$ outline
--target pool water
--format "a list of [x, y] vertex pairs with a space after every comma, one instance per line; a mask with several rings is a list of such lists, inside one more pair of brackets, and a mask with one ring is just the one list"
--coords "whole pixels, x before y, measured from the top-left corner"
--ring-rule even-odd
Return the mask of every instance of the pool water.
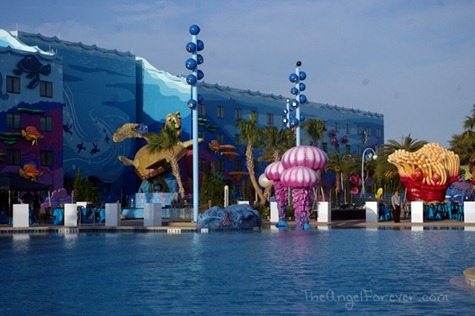
[[449, 280], [461, 276], [466, 268], [475, 266], [475, 232], [461, 230], [427, 230], [335, 229], [302, 231], [265, 229], [253, 232], [186, 233], [182, 234], [144, 233], [17, 234], [0, 236], [0, 315], [147, 315], [170, 314], [212, 315], [285, 314], [341, 314], [349, 312], [360, 314], [422, 315], [475, 314], [475, 291], [453, 285]]

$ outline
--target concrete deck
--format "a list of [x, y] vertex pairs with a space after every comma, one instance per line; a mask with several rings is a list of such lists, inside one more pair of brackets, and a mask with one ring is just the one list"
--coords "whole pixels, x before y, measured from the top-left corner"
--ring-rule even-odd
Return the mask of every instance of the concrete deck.
[[[154, 232], [171, 233], [200, 232], [204, 233], [209, 231], [205, 230], [196, 229], [196, 223], [188, 222], [164, 222], [162, 226], [153, 226], [144, 227], [143, 219], [127, 219], [121, 221], [121, 226], [106, 226], [103, 224], [82, 224], [77, 227], [68, 227], [61, 225], [42, 224], [38, 225], [32, 225], [28, 227], [14, 227], [11, 225], [0, 224], [0, 234], [23, 233], [28, 233], [69, 232], [73, 233], [86, 232]], [[408, 229], [463, 229], [469, 231], [475, 231], [475, 223], [466, 223], [454, 220], [429, 221], [422, 223], [411, 223], [409, 219], [402, 219], [400, 223], [395, 223], [391, 221], [372, 223], [366, 223], [365, 220], [338, 220], [326, 223], [319, 222], [311, 220], [310, 225], [314, 228], [326, 229], [329, 228], [364, 228], [387, 229], [403, 230]], [[263, 221], [262, 229], [268, 229], [275, 228], [275, 224], [268, 221]], [[289, 222], [290, 228], [295, 228], [295, 222]]]

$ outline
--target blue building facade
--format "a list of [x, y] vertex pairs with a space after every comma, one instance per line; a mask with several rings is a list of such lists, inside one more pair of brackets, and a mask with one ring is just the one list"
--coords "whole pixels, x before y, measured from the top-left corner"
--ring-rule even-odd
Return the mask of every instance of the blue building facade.
[[[40, 34], [2, 31], [0, 38], [0, 55], [3, 59], [0, 70], [4, 83], [21, 58], [32, 46], [47, 54], [40, 55], [44, 61], [49, 61], [55, 67], [54, 88], [54, 102], [62, 106], [61, 129], [61, 154], [55, 166], [65, 179], [64, 184], [70, 183], [78, 170], [85, 176], [92, 178], [104, 196], [116, 197], [119, 193], [130, 194], [137, 192], [141, 182], [132, 167], [123, 165], [118, 159], [118, 155], [133, 158], [138, 149], [145, 144], [143, 139], [131, 138], [119, 143], [112, 142], [112, 135], [118, 127], [129, 122], [146, 124], [150, 131], [158, 131], [164, 126], [166, 114], [180, 112], [182, 120], [182, 140], [192, 139], [191, 110], [186, 106], [192, 90], [183, 77], [170, 74], [156, 68], [145, 60], [130, 53], [61, 40], [55, 37], [46, 37]], [[268, 94], [250, 90], [243, 90], [203, 82], [197, 87], [205, 102], [198, 107], [199, 119], [199, 137], [204, 139], [199, 148], [200, 169], [204, 169], [211, 160], [227, 178], [229, 171], [245, 171], [244, 147], [237, 144], [238, 131], [235, 124], [238, 119], [248, 120], [250, 113], [256, 113], [259, 126], [275, 126], [280, 129], [283, 125], [282, 120], [287, 96]], [[301, 106], [301, 112], [307, 119], [314, 118], [322, 120], [326, 126], [326, 135], [319, 146], [330, 153], [336, 151], [359, 155], [367, 147], [376, 147], [384, 142], [384, 118], [382, 114], [368, 112], [331, 105], [309, 102]], [[0, 99], [0, 119], [8, 112], [22, 103], [33, 104], [42, 100], [26, 93], [28, 89], [24, 89], [8, 102]], [[217, 155], [209, 149], [209, 143], [214, 140], [222, 144], [235, 144], [238, 156], [231, 159]], [[192, 181], [191, 150], [180, 162], [186, 193], [192, 192]], [[53, 182], [39, 175], [38, 181], [53, 184], [56, 189], [63, 185], [62, 181]], [[13, 169], [6, 161], [0, 164], [0, 170]], [[257, 172], [262, 174], [266, 163], [258, 162]], [[301, 144], [306, 144], [310, 141], [302, 130]], [[20, 44], [15, 50], [9, 41], [17, 40]], [[45, 80], [46, 75], [39, 73], [40, 80]], [[19, 54], [17, 58], [3, 58]], [[3, 144], [0, 150], [5, 150], [7, 145]], [[58, 132], [59, 126], [53, 129]]]

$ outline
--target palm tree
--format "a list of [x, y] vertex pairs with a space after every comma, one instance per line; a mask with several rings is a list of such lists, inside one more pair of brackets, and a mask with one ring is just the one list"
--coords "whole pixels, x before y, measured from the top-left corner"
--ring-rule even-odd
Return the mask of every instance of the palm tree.
[[263, 205], [267, 201], [256, 179], [254, 169], [254, 162], [253, 147], [259, 145], [259, 138], [260, 130], [257, 124], [256, 114], [252, 112], [249, 116], [250, 119], [247, 123], [244, 119], [239, 119], [236, 124], [240, 132], [238, 141], [242, 144], [246, 144], [246, 164], [251, 182], [255, 191], [258, 196], [259, 200], [259, 204]]
[[149, 133], [148, 140], [148, 150], [152, 153], [156, 151], [164, 150], [168, 150], [170, 155], [170, 165], [172, 170], [172, 174], [175, 178], [177, 182], [178, 188], [179, 193], [182, 200], [186, 199], [185, 198], [185, 192], [181, 178], [179, 165], [178, 160], [179, 162], [179, 152], [177, 151], [175, 146], [179, 143], [180, 139], [179, 134], [176, 129], [174, 125], [166, 124], [162, 130], [158, 133]]
[[339, 194], [342, 190], [342, 185], [341, 181], [342, 173], [348, 171], [347, 166], [351, 157], [347, 154], [340, 154], [336, 152], [330, 154], [328, 158], [328, 162], [325, 171], [333, 171], [335, 174], [335, 190], [336, 196], [338, 199]]
[[283, 153], [288, 149], [295, 145], [295, 129], [290, 129], [286, 128], [279, 131], [276, 126], [267, 126], [262, 129], [260, 135], [259, 139], [259, 143], [263, 148], [263, 154], [257, 159], [261, 161], [272, 162], [279, 161]]
[[400, 149], [410, 152], [415, 152], [427, 144], [427, 141], [419, 140], [412, 138], [410, 133], [406, 136], [401, 138], [400, 142], [391, 139], [386, 143], [380, 146], [377, 151], [378, 161], [375, 168], [375, 176], [383, 187], [384, 191], [394, 191], [400, 186], [400, 180], [397, 167], [387, 161], [389, 155]]
[[324, 122], [318, 119], [309, 119], [302, 124], [302, 128], [306, 131], [307, 135], [311, 138], [311, 145], [318, 147], [318, 141], [322, 139], [323, 139], [325, 126]]
[[449, 142], [452, 151], [459, 155], [461, 165], [468, 165], [471, 172], [473, 176], [475, 173], [475, 130], [474, 132], [475, 124], [475, 103], [472, 107], [472, 112], [471, 116], [467, 116], [463, 126], [465, 131], [461, 134], [456, 134], [452, 136], [452, 140]]

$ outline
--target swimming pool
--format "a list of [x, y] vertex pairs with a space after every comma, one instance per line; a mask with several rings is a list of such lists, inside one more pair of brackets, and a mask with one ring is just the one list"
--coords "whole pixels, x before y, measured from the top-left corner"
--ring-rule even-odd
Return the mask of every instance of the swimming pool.
[[314, 229], [306, 231], [264, 229], [252, 232], [187, 233], [183, 234], [143, 233], [18, 234], [0, 235], [1, 276], [0, 281], [0, 315], [148, 315], [167, 314], [228, 315], [251, 314], [340, 314], [352, 311], [357, 314], [390, 313], [394, 315], [437, 314], [473, 314], [475, 310], [475, 291], [452, 285], [450, 280], [462, 275], [464, 269], [475, 266], [475, 232], [458, 229], [424, 230], [420, 231], [383, 229]]

